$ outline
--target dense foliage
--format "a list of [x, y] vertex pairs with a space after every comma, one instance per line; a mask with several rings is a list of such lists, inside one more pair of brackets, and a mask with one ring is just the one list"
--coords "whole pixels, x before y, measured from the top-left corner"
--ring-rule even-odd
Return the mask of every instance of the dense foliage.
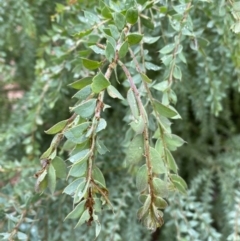
[[200, 0], [132, 0], [118, 1], [108, 0], [98, 1], [71, 0], [63, 1], [0, 0], [0, 70], [0, 174], [0, 230], [1, 240], [92, 240], [96, 237], [100, 240], [176, 240], [180, 241], [229, 240], [235, 241], [240, 240], [240, 147], [240, 114], [239, 110], [240, 98], [240, 43], [239, 39], [240, 25], [240, 2]]

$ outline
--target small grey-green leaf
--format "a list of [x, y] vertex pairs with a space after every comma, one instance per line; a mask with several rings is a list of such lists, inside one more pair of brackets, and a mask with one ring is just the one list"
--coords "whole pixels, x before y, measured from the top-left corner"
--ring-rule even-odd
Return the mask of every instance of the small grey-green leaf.
[[72, 128], [71, 128], [64, 132], [64, 136], [69, 140], [77, 144], [80, 143], [82, 143], [86, 141], [87, 139], [84, 133], [86, 131], [90, 124], [90, 122], [87, 122], [83, 123]]
[[154, 198], [154, 203], [157, 208], [164, 209], [169, 205], [167, 203], [162, 197], [156, 196]]
[[143, 116], [139, 116], [139, 118], [134, 120], [130, 123], [130, 125], [132, 128], [136, 133], [136, 134], [140, 134], [143, 133], [145, 125], [144, 121], [142, 117]]
[[80, 202], [66, 217], [65, 220], [68, 219], [75, 219], [81, 217], [81, 216], [86, 208], [85, 206], [86, 202], [86, 200], [84, 200]]
[[153, 183], [154, 193], [156, 196], [167, 197], [168, 195], [167, 183], [159, 178], [154, 177], [153, 179]]
[[96, 166], [93, 168], [93, 179], [98, 181], [98, 182], [102, 184], [103, 187], [106, 187], [105, 179], [100, 169]]
[[92, 87], [92, 91], [95, 93], [99, 93], [110, 85], [110, 83], [108, 79], [106, 79], [106, 77], [100, 72], [93, 78], [93, 82], [91, 86]]
[[163, 81], [153, 86], [154, 89], [164, 92], [165, 90], [169, 88], [169, 86], [168, 81]]
[[153, 102], [156, 109], [159, 114], [168, 118], [170, 118], [178, 115], [178, 113], [166, 106], [159, 102], [160, 101], [154, 100]]
[[85, 180], [85, 178], [79, 178], [75, 180], [66, 187], [65, 188], [63, 191], [63, 193], [65, 193], [69, 195], [73, 195], [76, 191], [78, 186], [79, 186], [79, 184]]
[[91, 99], [87, 101], [86, 101], [75, 107], [73, 109], [74, 112], [84, 118], [88, 118], [92, 116], [95, 110], [96, 105], [96, 101], [98, 100], [94, 99]]
[[60, 157], [56, 156], [52, 161], [53, 162], [51, 162], [54, 168], [56, 173], [56, 177], [61, 178], [65, 178], [67, 174], [67, 167], [65, 163]]
[[123, 100], [124, 100], [124, 98], [114, 86], [110, 85], [107, 87], [107, 91], [110, 97], [111, 96], [113, 98], [117, 98]]
[[82, 58], [82, 60], [84, 67], [90, 70], [92, 70], [96, 69], [100, 67], [102, 63], [97, 61], [90, 60], [85, 58]]
[[166, 173], [166, 168], [162, 159], [161, 155], [152, 147], [150, 147], [150, 160], [152, 165], [153, 171], [153, 172], [157, 174]]
[[76, 89], [80, 90], [86, 86], [91, 84], [92, 82], [92, 77], [87, 77], [83, 78], [74, 82], [68, 85], [70, 86], [75, 89]]
[[175, 43], [171, 43], [173, 44], [169, 44], [163, 47], [159, 52], [162, 54], [167, 54], [173, 51], [175, 47]]
[[126, 21], [125, 16], [123, 14], [116, 12], [113, 16], [115, 24], [119, 30], [122, 30], [124, 28]]
[[176, 163], [171, 153], [168, 149], [164, 149], [166, 150], [167, 157], [165, 158], [167, 158], [167, 162], [169, 169], [173, 171], [175, 173], [177, 173], [178, 168]]
[[114, 58], [115, 54], [115, 52], [114, 48], [110, 42], [107, 42], [106, 48], [105, 51], [105, 55], [109, 62], [112, 62]]
[[83, 213], [81, 217], [75, 227], [76, 229], [79, 225], [80, 226], [89, 220], [90, 216], [89, 211], [87, 208]]
[[74, 155], [69, 157], [68, 160], [73, 163], [78, 163], [83, 161], [89, 157], [90, 153], [90, 149], [85, 149], [81, 151], [80, 151]]
[[50, 164], [48, 169], [47, 176], [48, 182], [48, 186], [50, 190], [51, 194], [53, 194], [55, 190], [56, 186], [56, 173], [54, 168], [52, 164]]
[[132, 114], [135, 118], [136, 119], [138, 119], [139, 113], [139, 111], [135, 97], [133, 92], [132, 89], [129, 89], [127, 93], [127, 98]]
[[134, 138], [131, 142], [128, 148], [126, 155], [126, 162], [129, 164], [133, 164], [138, 163], [142, 159], [144, 151], [144, 144], [142, 135], [138, 135], [134, 137]]
[[77, 92], [72, 98], [78, 98], [78, 99], [83, 101], [84, 100], [92, 93], [92, 90], [90, 85], [89, 85], [87, 86], [86, 86]]
[[148, 186], [148, 173], [146, 164], [144, 164], [144, 165], [140, 167], [136, 175], [136, 186], [139, 192], [141, 192], [145, 190]]
[[100, 119], [97, 126], [96, 131], [96, 133], [101, 131], [102, 130], [106, 128], [107, 124], [108, 123], [104, 120], [106, 119], [101, 118]]
[[142, 73], [140, 73], [143, 80], [147, 83], [151, 83], [152, 81], [148, 76]]
[[129, 45], [127, 41], [126, 41], [124, 42], [123, 42], [119, 49], [119, 58], [124, 58], [126, 55], [127, 54]]
[[55, 134], [63, 130], [66, 125], [68, 121], [69, 120], [64, 120], [62, 121], [61, 121], [56, 124], [46, 131], [44, 132], [47, 134]]

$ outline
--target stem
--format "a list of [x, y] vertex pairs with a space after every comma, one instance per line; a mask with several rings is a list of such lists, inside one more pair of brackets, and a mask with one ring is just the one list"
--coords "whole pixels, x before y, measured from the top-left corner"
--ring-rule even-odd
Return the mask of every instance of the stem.
[[153, 180], [152, 175], [153, 177], [152, 169], [152, 165], [150, 159], [150, 147], [149, 142], [148, 123], [145, 114], [144, 107], [141, 100], [139, 92], [132, 78], [130, 73], [124, 64], [119, 60], [118, 59], [118, 64], [120, 65], [128, 79], [132, 90], [135, 96], [138, 106], [140, 114], [141, 115], [143, 119], [145, 124], [143, 133], [144, 135], [144, 147], [145, 151], [146, 163], [148, 171], [148, 180], [151, 198], [152, 201], [154, 197], [153, 190]]

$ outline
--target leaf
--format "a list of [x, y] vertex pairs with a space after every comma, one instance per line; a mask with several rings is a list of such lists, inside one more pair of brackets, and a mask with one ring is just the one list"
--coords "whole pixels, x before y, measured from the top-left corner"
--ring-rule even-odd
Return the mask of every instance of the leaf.
[[167, 203], [162, 197], [156, 196], [154, 198], [154, 203], [157, 208], [164, 209], [169, 205]]
[[94, 166], [93, 171], [93, 179], [99, 182], [102, 186], [106, 188], [105, 178], [104, 177], [100, 169], [96, 166]]
[[171, 181], [172, 180], [175, 184], [177, 182], [181, 184], [184, 188], [185, 189], [187, 189], [187, 185], [185, 181], [178, 175], [174, 174], [170, 174]]
[[160, 39], [160, 36], [156, 37], [146, 36], [143, 37], [143, 42], [147, 44], [152, 44], [156, 42]]
[[120, 47], [119, 50], [119, 57], [120, 59], [125, 57], [128, 51], [128, 47], [129, 45], [127, 41], [124, 41]]
[[101, 48], [96, 45], [92, 45], [88, 47], [93, 50], [96, 54], [99, 54], [104, 55], [105, 51]]
[[154, 104], [154, 108], [155, 106], [156, 110], [159, 114], [168, 118], [174, 117], [174, 116], [178, 115], [178, 113], [166, 106], [159, 102], [160, 101], [154, 100], [153, 102]]
[[104, 6], [101, 11], [102, 16], [107, 19], [111, 19], [112, 17], [112, 11], [109, 7], [105, 6]]
[[96, 227], [95, 228], [95, 237], [96, 239], [99, 235], [101, 231], [101, 225], [97, 220], [95, 223]]
[[74, 82], [68, 85], [75, 89], [81, 90], [82, 89], [86, 86], [91, 84], [92, 82], [92, 77], [87, 77], [83, 78]]
[[41, 155], [40, 159], [43, 160], [41, 159], [45, 159], [49, 158], [49, 157], [53, 151], [53, 147], [51, 146]]
[[[38, 192], [42, 192], [47, 186], [48, 185], [44, 186], [46, 185], [41, 186], [40, 184], [47, 178], [45, 178], [47, 174], [47, 171], [45, 170], [38, 176], [35, 186], [35, 190]], [[47, 182], [46, 183], [47, 185]]]
[[159, 52], [162, 54], [167, 54], [173, 51], [175, 47], [175, 43], [170, 43], [172, 44], [169, 44], [163, 47]]
[[77, 114], [83, 118], [88, 118], [92, 116], [95, 110], [96, 105], [96, 101], [98, 100], [95, 99], [91, 99], [73, 108], [72, 110]]
[[92, 87], [92, 91], [95, 93], [99, 93], [110, 85], [110, 83], [100, 71], [93, 79], [93, 82], [91, 86]]
[[96, 144], [97, 146], [97, 150], [100, 155], [102, 155], [106, 153], [106, 152], [110, 152], [109, 151], [105, 145], [104, 145], [103, 141], [99, 140], [98, 139]]
[[136, 133], [137, 134], [142, 134], [144, 130], [145, 124], [143, 119], [142, 116], [139, 116], [139, 118], [134, 120], [130, 123], [130, 125], [132, 128]]
[[136, 33], [132, 33], [127, 35], [127, 40], [130, 45], [134, 45], [139, 43], [142, 39], [143, 37], [143, 35]]
[[165, 139], [166, 143], [169, 147], [170, 150], [176, 150], [176, 147], [180, 147], [181, 146], [185, 143], [186, 143], [183, 139], [178, 136], [174, 134], [169, 135], [171, 136], [165, 135]]
[[141, 220], [143, 217], [148, 211], [150, 207], [151, 203], [151, 196], [149, 195], [147, 195], [147, 197], [142, 208], [139, 209], [137, 215], [139, 220]]
[[69, 195], [72, 195], [76, 192], [77, 188], [81, 182], [85, 182], [85, 178], [79, 178], [75, 180], [66, 187], [65, 188], [63, 191], [63, 193], [65, 193]]
[[169, 55], [164, 55], [161, 59], [164, 65], [167, 66], [170, 64], [173, 58], [173, 55], [171, 54]]
[[69, 157], [68, 160], [73, 163], [75, 163], [73, 164], [81, 162], [88, 158], [91, 152], [90, 153], [90, 149], [85, 149], [81, 151], [80, 151], [74, 155]]
[[131, 8], [127, 10], [126, 15], [126, 21], [131, 24], [132, 24], [132, 25], [136, 23], [138, 19], [138, 10], [133, 8]]
[[141, 76], [143, 80], [147, 83], [151, 83], [152, 81], [152, 80], [148, 78], [148, 76], [142, 73], [140, 73]]
[[154, 89], [158, 90], [163, 92], [167, 90], [169, 87], [168, 81], [163, 81], [153, 86]]
[[76, 229], [79, 225], [80, 226], [89, 220], [90, 216], [89, 211], [87, 208], [83, 213], [81, 217], [75, 227]]
[[84, 200], [80, 202], [66, 217], [65, 220], [68, 219], [75, 219], [81, 217], [81, 216], [85, 210], [86, 209], [85, 204], [86, 204], [86, 200]]
[[100, 67], [102, 63], [97, 61], [90, 60], [85, 58], [82, 58], [83, 66], [88, 69], [91, 70], [92, 70], [96, 69]]
[[182, 73], [180, 67], [179, 67], [176, 65], [175, 65], [173, 73], [173, 77], [176, 79], [177, 79], [181, 80], [182, 78]]
[[105, 54], [106, 58], [110, 61], [108, 62], [112, 62], [115, 56], [115, 50], [111, 43], [109, 42], [108, 41], [106, 47], [105, 52]]
[[56, 173], [56, 177], [61, 178], [65, 178], [67, 174], [67, 167], [65, 163], [60, 157], [56, 156], [51, 162], [51, 164], [52, 164], [54, 168]]
[[134, 137], [134, 138], [131, 142], [128, 148], [126, 155], [126, 159], [125, 159], [127, 164], [135, 164], [141, 160], [143, 156], [144, 150], [144, 146], [143, 139], [142, 135], [138, 135]]
[[123, 14], [116, 12], [115, 12], [113, 16], [115, 24], [120, 31], [124, 28], [126, 21], [125, 16]]
[[127, 93], [127, 98], [132, 114], [135, 118], [136, 119], [138, 119], [139, 113], [139, 111], [135, 97], [133, 92], [132, 89], [129, 89]]
[[48, 184], [48, 186], [50, 190], [51, 194], [53, 194], [55, 190], [56, 186], [56, 173], [54, 168], [52, 164], [50, 163], [47, 174]]
[[78, 91], [72, 98], [79, 98], [77, 99], [84, 101], [82, 100], [86, 100], [87, 97], [90, 96], [90, 95], [92, 92], [91, 86], [89, 85], [85, 87]]
[[110, 85], [107, 87], [107, 91], [110, 97], [111, 96], [113, 98], [117, 98], [123, 100], [124, 100], [124, 98], [114, 86]]
[[152, 147], [150, 147], [150, 160], [152, 165], [153, 171], [153, 172], [157, 174], [166, 173], [166, 168], [162, 159], [161, 155]]
[[66, 125], [68, 122], [68, 120], [64, 120], [62, 121], [61, 121], [56, 124], [46, 131], [44, 132], [47, 134], [55, 134], [63, 130]]
[[167, 197], [168, 195], [167, 183], [159, 178], [154, 177], [153, 179], [153, 183], [154, 193], [156, 196]]
[[102, 130], [106, 128], [107, 124], [108, 123], [104, 120], [106, 119], [101, 118], [100, 119], [97, 126], [96, 131], [96, 133], [101, 131]]
[[136, 186], [139, 192], [141, 192], [145, 190], [148, 186], [148, 173], [146, 164], [144, 164], [144, 165], [140, 167], [136, 175]]
[[117, 40], [118, 38], [119, 40], [120, 34], [117, 27], [114, 25], [110, 25], [108, 26], [110, 29], [110, 31], [113, 38]]
[[76, 144], [85, 142], [88, 138], [86, 137], [84, 133], [90, 125], [90, 122], [85, 122], [81, 124], [69, 129], [68, 130], [64, 132], [64, 136], [69, 140]]
[[164, 149], [166, 150], [167, 157], [165, 158], [167, 158], [167, 162], [169, 169], [176, 173], [177, 173], [178, 168], [176, 163], [171, 153], [168, 149]]
[[81, 160], [83, 161], [78, 162], [73, 165], [69, 171], [69, 172], [68, 176], [79, 177], [80, 177], [84, 176], [87, 170], [87, 159], [85, 158], [83, 159]]
[[154, 25], [153, 21], [149, 18], [141, 17], [141, 21], [142, 25], [143, 25], [148, 28], [152, 30], [154, 30]]

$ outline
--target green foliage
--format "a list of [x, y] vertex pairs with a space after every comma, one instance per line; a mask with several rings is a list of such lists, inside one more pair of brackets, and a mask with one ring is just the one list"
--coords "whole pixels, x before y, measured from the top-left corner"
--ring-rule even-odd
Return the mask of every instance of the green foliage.
[[[53, 1], [10, 0], [1, 2], [0, 15], [1, 26], [0, 57], [0, 106], [0, 170], [1, 174], [0, 187], [0, 234], [2, 240], [77, 240], [81, 232], [81, 240], [174, 240], [183, 241], [196, 240], [239, 240], [239, 207], [240, 203], [239, 174], [240, 157], [239, 142], [239, 80], [239, 2], [221, 0], [220, 3], [205, 0], [151, 1], [132, 0], [118, 1], [83, 1], [79, 0]], [[19, 99], [14, 98], [19, 93]]]

